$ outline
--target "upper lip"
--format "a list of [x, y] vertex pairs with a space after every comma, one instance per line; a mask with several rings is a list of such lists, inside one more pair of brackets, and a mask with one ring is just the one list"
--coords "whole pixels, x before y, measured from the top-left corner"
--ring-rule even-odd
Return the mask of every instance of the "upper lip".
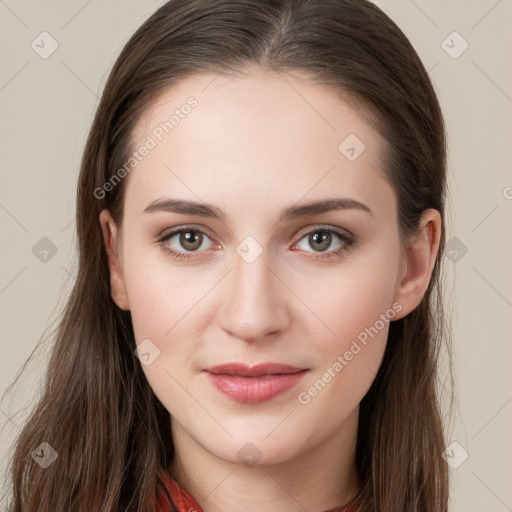
[[267, 375], [290, 374], [299, 372], [306, 369], [279, 363], [263, 363], [256, 365], [249, 365], [236, 362], [204, 368], [208, 373], [223, 375], [229, 375], [245, 377], [255, 377]]

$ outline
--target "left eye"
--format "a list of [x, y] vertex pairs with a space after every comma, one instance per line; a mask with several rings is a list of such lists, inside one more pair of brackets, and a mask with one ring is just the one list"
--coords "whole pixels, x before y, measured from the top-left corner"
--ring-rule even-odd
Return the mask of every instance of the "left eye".
[[[338, 253], [346, 247], [351, 245], [352, 241], [349, 237], [336, 230], [326, 228], [322, 228], [309, 232], [295, 245], [300, 246], [302, 241], [305, 240], [308, 245], [314, 249], [314, 252], [331, 252]], [[338, 242], [337, 246], [331, 247], [331, 246], [337, 238]], [[328, 250], [330, 246], [332, 250], [328, 251]]]

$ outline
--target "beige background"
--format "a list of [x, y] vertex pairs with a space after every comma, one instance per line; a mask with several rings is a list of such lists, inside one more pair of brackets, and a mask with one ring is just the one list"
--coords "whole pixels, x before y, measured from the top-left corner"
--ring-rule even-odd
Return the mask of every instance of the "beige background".
[[[481, 511], [503, 512], [512, 510], [512, 385], [510, 373], [512, 358], [512, 273], [510, 263], [512, 252], [512, 182], [510, 145], [512, 132], [512, 68], [510, 64], [512, 41], [512, 0], [444, 1], [411, 0], [381, 0], [376, 1], [400, 26], [413, 43], [433, 79], [446, 117], [449, 141], [450, 201], [448, 239], [456, 237], [448, 264], [447, 305], [453, 312], [453, 332], [459, 403], [450, 440], [458, 443], [449, 450], [453, 479], [453, 512]], [[124, 0], [0, 0], [0, 38], [2, 65], [0, 70], [1, 156], [0, 222], [1, 226], [0, 307], [2, 318], [0, 393], [5, 390], [64, 301], [75, 273], [74, 234], [75, 189], [81, 153], [106, 76], [122, 47], [134, 30], [163, 2]], [[2, 461], [27, 412], [20, 409], [37, 397], [46, 359], [46, 349], [35, 355], [15, 390], [0, 406], [0, 457]], [[57, 50], [45, 60], [30, 45], [45, 30], [58, 42]], [[32, 251], [43, 236], [51, 240], [58, 251], [44, 263]]]

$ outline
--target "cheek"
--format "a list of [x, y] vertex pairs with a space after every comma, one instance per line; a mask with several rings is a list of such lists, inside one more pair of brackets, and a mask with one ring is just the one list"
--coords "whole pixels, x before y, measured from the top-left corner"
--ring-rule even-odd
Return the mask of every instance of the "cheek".
[[315, 340], [315, 351], [322, 354], [322, 364], [314, 369], [308, 380], [297, 390], [296, 399], [300, 407], [305, 409], [311, 418], [325, 416], [326, 411], [330, 411], [329, 418], [325, 418], [325, 429], [333, 428], [347, 417], [358, 405], [369, 389], [379, 369], [386, 346], [390, 323], [400, 308], [389, 303], [389, 290], [382, 286], [382, 281], [379, 286], [363, 288], [353, 293], [341, 293], [332, 298], [336, 305], [329, 312], [327, 320], [334, 333]]
[[166, 261], [167, 256], [158, 248], [139, 250], [131, 249], [127, 243], [127, 257], [125, 263], [125, 283], [130, 305], [131, 315], [137, 342], [144, 338], [153, 338], [160, 344], [165, 345], [170, 339], [180, 339], [177, 335], [189, 321], [190, 314], [197, 315], [201, 308], [201, 299], [212, 285], [208, 283], [207, 276], [197, 278], [198, 272], [185, 267], [181, 268]]
[[125, 281], [130, 304], [131, 316], [135, 338], [137, 345], [148, 347], [152, 356], [150, 364], [144, 364], [141, 357], [142, 369], [150, 386], [157, 397], [169, 411], [179, 410], [185, 406], [194, 411], [192, 402], [187, 403], [188, 396], [183, 390], [182, 385], [188, 382], [192, 357], [197, 349], [196, 340], [200, 339], [198, 333], [203, 329], [202, 310], [203, 301], [200, 300], [208, 291], [208, 283], [194, 278], [190, 273], [166, 264], [163, 257], [145, 258], [132, 252], [132, 258], [125, 261]]
[[318, 311], [322, 322], [329, 328], [323, 330], [324, 335], [312, 337], [316, 352], [322, 355], [322, 363], [299, 390], [298, 402], [304, 406], [311, 404], [311, 410], [327, 407], [329, 403], [337, 404], [336, 413], [340, 418], [357, 405], [367, 392], [379, 368], [386, 346], [390, 323], [401, 309], [401, 305], [393, 302], [395, 276], [398, 265], [397, 257], [391, 249], [386, 252], [378, 251], [350, 261], [334, 275], [330, 276], [329, 283], [318, 287], [317, 290], [328, 290], [324, 293], [309, 294], [308, 304], [313, 311]]
[[[322, 337], [329, 353], [341, 350], [362, 332], [374, 325], [391, 308], [395, 291], [395, 283], [398, 266], [398, 257], [390, 248], [387, 252], [380, 250], [376, 244], [374, 249], [350, 256], [336, 268], [305, 280], [299, 276], [294, 279], [293, 286], [303, 297], [307, 297], [306, 304], [310, 310], [314, 312], [325, 327]], [[383, 329], [379, 322], [379, 331]], [[388, 315], [394, 316], [393, 310]]]

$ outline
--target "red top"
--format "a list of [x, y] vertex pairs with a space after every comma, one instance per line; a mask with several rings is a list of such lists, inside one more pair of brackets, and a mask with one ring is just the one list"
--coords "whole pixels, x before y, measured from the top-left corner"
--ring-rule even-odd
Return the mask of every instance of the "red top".
[[[178, 508], [179, 512], [203, 512], [201, 508], [194, 498], [189, 494], [174, 480], [167, 476], [164, 481], [167, 488]], [[161, 492], [157, 499], [156, 509], [155, 512], [170, 512], [171, 510], [170, 505], [166, 497], [165, 493]], [[355, 502], [342, 508], [335, 508], [325, 512], [355, 512]]]

